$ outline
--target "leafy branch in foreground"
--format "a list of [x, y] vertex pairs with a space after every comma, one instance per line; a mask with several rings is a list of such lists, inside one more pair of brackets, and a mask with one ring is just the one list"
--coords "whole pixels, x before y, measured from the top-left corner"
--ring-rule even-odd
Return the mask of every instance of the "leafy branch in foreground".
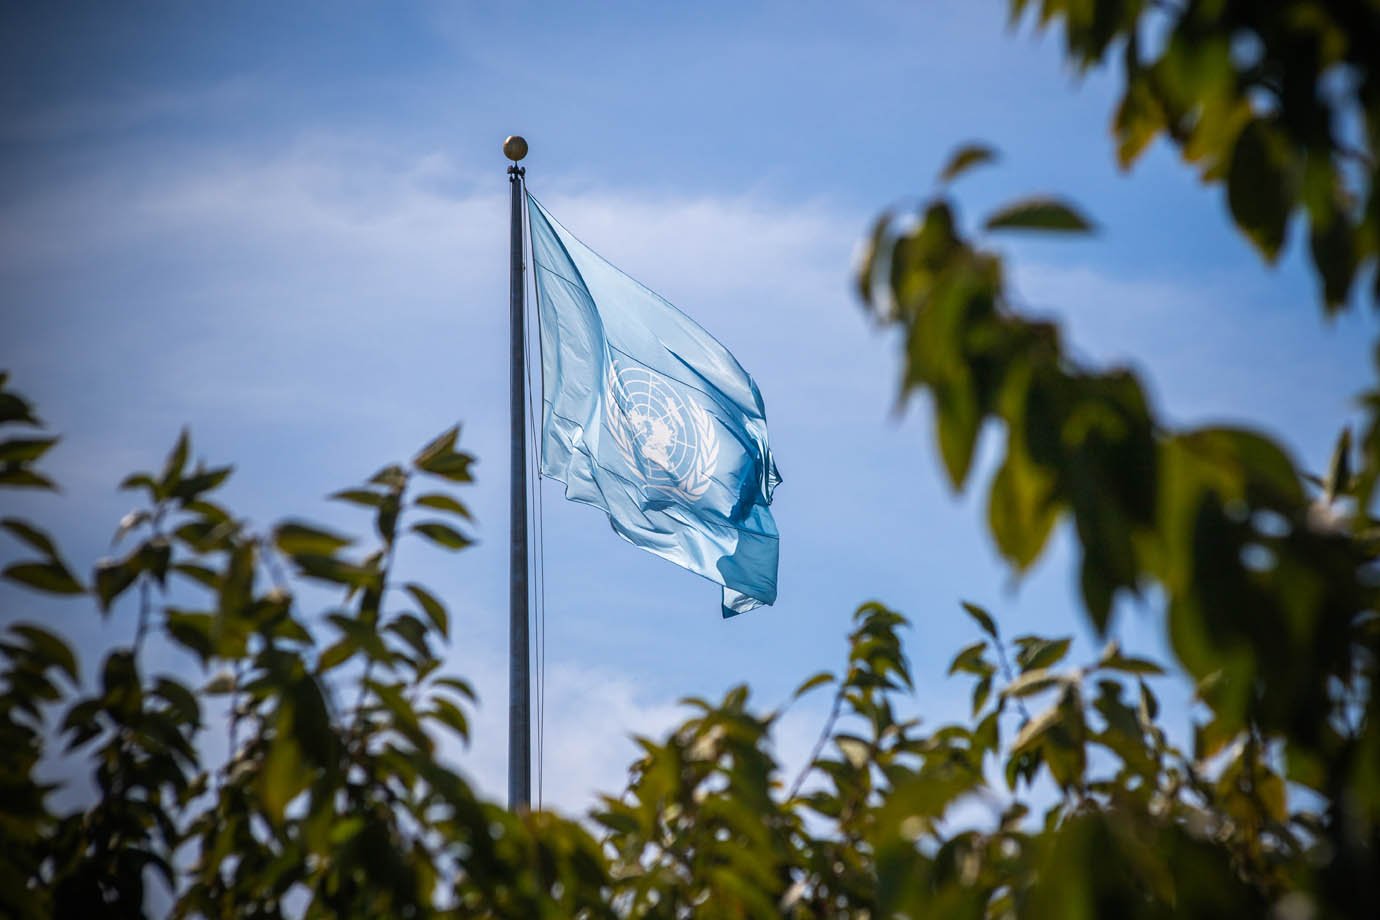
[[[260, 534], [215, 498], [230, 469], [190, 465], [191, 441], [181, 436], [162, 469], [125, 480], [146, 499], [117, 529], [121, 555], [99, 564], [89, 592], [97, 608], [130, 628], [131, 642], [107, 653], [94, 689], [83, 692], [76, 659], [62, 637], [31, 624], [13, 624], [0, 642], [0, 782], [7, 807], [0, 819], [0, 904], [15, 917], [142, 915], [161, 898], [176, 916], [680, 917], [1070, 916], [1070, 904], [1123, 917], [1254, 913], [1307, 885], [1326, 826], [1325, 817], [1292, 810], [1274, 744], [1258, 732], [1228, 738], [1214, 721], [1203, 724], [1191, 759], [1167, 741], [1149, 685], [1160, 668], [1110, 647], [1096, 660], [1069, 670], [1070, 640], [1030, 635], [1006, 641], [985, 609], [965, 604], [984, 637], [955, 656], [950, 672], [972, 679], [971, 718], [927, 732], [903, 711], [914, 683], [904, 651], [905, 618], [875, 602], [856, 611], [845, 669], [804, 680], [795, 698], [832, 686], [830, 713], [804, 772], [787, 789], [771, 738], [784, 710], [756, 713], [743, 686], [716, 702], [689, 700], [690, 717], [661, 740], [644, 739], [626, 791], [607, 798], [583, 824], [548, 813], [513, 814], [482, 799], [440, 755], [439, 739], [467, 739], [473, 691], [461, 677], [441, 674], [437, 645], [450, 636], [450, 612], [432, 592], [394, 572], [397, 541], [422, 538], [448, 550], [465, 541], [466, 507], [454, 493], [419, 483], [466, 484], [471, 466], [452, 429], [404, 465], [392, 465], [333, 497], [371, 513], [374, 543], [292, 518]], [[98, 794], [75, 809], [55, 809], [46, 776], [57, 758], [92, 771]], [[146, 671], [147, 643], [157, 634], [213, 676], [198, 688]], [[318, 617], [300, 611], [310, 584], [339, 595]], [[37, 530], [27, 524], [10, 532], [32, 550]], [[205, 701], [225, 701], [229, 712], [206, 714]], [[61, 593], [11, 577], [26, 589]]]
[[[1118, 0], [1041, 0], [1036, 20], [1038, 30], [1060, 27], [1067, 61], [1083, 72], [1109, 60], [1119, 60], [1125, 81], [1111, 122], [1120, 164], [1129, 168], [1158, 137], [1172, 144], [1206, 182], [1223, 185], [1233, 222], [1269, 262], [1279, 259], [1295, 217], [1307, 224], [1309, 255], [1320, 284], [1321, 299], [1329, 313], [1346, 307], [1357, 279], [1373, 271], [1372, 301], [1380, 303], [1380, 272], [1375, 272], [1380, 245], [1380, 8], [1368, 0], [1273, 0], [1269, 2]], [[1009, 0], [1013, 22], [1038, 6], [1030, 0]]]
[[[525, 916], [535, 896], [503, 873], [518, 869], [495, 852], [516, 845], [524, 857], [556, 847], [560, 865], [595, 846], [579, 826], [553, 819], [518, 819], [478, 800], [462, 777], [435, 759], [437, 738], [468, 739], [473, 689], [463, 678], [439, 674], [438, 644], [450, 635], [450, 611], [424, 585], [396, 582], [392, 564], [397, 541], [416, 538], [446, 550], [463, 549], [469, 510], [448, 488], [417, 490], [420, 480], [447, 486], [470, 483], [472, 458], [457, 449], [457, 428], [426, 446], [410, 464], [389, 466], [336, 499], [372, 510], [377, 545], [352, 553], [356, 540], [295, 519], [256, 533], [215, 498], [232, 469], [190, 465], [191, 443], [184, 431], [159, 472], [134, 473], [121, 484], [145, 500], [122, 520], [114, 538], [121, 553], [96, 565], [89, 590], [69, 574], [53, 541], [28, 522], [6, 519], [5, 530], [45, 560], [8, 567], [6, 579], [49, 595], [87, 592], [106, 617], [134, 607], [130, 642], [107, 653], [94, 690], [81, 695], [76, 658], [63, 638], [34, 624], [14, 623], [1, 643], [0, 784], [7, 805], [0, 821], [0, 906], [16, 917], [139, 915], [146, 909], [150, 869], [180, 916], [278, 915], [283, 912], [333, 916], [430, 915], [444, 879], [444, 904], [503, 903]], [[98, 797], [74, 812], [54, 812], [43, 776], [55, 757], [91, 766]], [[146, 643], [156, 634], [213, 676], [200, 687], [145, 672]], [[46, 448], [6, 450], [9, 485], [52, 487], [34, 467]], [[335, 590], [341, 599], [315, 618], [303, 615], [297, 593], [308, 584]], [[33, 425], [37, 419], [19, 395], [0, 389], [6, 422]], [[567, 876], [564, 897], [546, 897], [554, 905], [582, 896], [574, 876]], [[205, 700], [225, 700], [230, 712], [207, 722]], [[208, 751], [224, 746], [224, 763], [208, 763]], [[528, 822], [545, 828], [541, 841], [527, 835]], [[210, 743], [207, 730], [225, 731], [224, 745]], [[55, 737], [46, 716], [59, 710]], [[60, 738], [66, 748], [44, 756]]]
[[[1340, 906], [1360, 898], [1380, 906], [1374, 872], [1358, 887], [1354, 866], [1380, 866], [1380, 735], [1374, 730], [1380, 703], [1375, 693], [1379, 647], [1374, 523], [1366, 512], [1376, 475], [1373, 451], [1352, 475], [1346, 436], [1319, 495], [1281, 447], [1260, 433], [1224, 427], [1174, 428], [1155, 416], [1137, 375], [1125, 368], [1100, 369], [1076, 360], [1063, 346], [1057, 325], [1023, 315], [1009, 289], [1000, 255], [962, 231], [953, 204], [943, 191], [911, 215], [887, 213], [876, 222], [858, 283], [871, 316], [903, 333], [902, 395], [923, 391], [931, 397], [942, 464], [956, 490], [967, 486], [980, 431], [1001, 432], [995, 472], [986, 488], [988, 529], [1000, 553], [1018, 573], [1039, 560], [1057, 523], [1069, 522], [1080, 550], [1079, 583], [1092, 626], [1105, 633], [1118, 595], [1163, 597], [1169, 641], [1212, 715], [1202, 732], [1212, 747], [1231, 745], [1247, 752], [1239, 781], [1253, 788], [1260, 763], [1282, 763], [1287, 778], [1332, 802], [1324, 827], [1337, 878], [1325, 872], [1327, 899]], [[1043, 200], [1040, 209], [1008, 207], [982, 223], [989, 231], [1073, 229], [1083, 221], [1071, 207]], [[1279, 800], [1270, 778], [1265, 799]]]

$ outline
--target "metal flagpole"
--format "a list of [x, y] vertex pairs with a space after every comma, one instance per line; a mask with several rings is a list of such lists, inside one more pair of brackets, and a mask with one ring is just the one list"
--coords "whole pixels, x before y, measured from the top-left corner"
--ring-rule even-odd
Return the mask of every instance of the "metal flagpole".
[[508, 169], [511, 195], [510, 300], [510, 392], [511, 398], [510, 459], [510, 597], [508, 802], [511, 811], [525, 810], [530, 806], [531, 756], [528, 585], [528, 531], [525, 407], [524, 325], [523, 180], [525, 169], [516, 164], [527, 154], [527, 144], [521, 136], [509, 136], [503, 144], [504, 153], [512, 162]]

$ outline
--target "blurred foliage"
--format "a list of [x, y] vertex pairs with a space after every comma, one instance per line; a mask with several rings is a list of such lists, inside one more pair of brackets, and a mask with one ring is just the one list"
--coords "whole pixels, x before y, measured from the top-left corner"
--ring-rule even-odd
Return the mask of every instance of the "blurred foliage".
[[[898, 713], [913, 689], [901, 615], [873, 602], [857, 610], [844, 669], [807, 678], [786, 706], [757, 713], [744, 686], [716, 702], [689, 699], [690, 717], [660, 741], [644, 737], [626, 789], [579, 822], [545, 812], [512, 813], [483, 799], [438, 752], [438, 742], [467, 740], [473, 689], [460, 677], [440, 674], [439, 646], [450, 638], [450, 611], [430, 591], [395, 572], [395, 547], [405, 538], [463, 550], [469, 513], [454, 488], [471, 482], [471, 461], [451, 428], [413, 457], [331, 497], [373, 517], [367, 539], [293, 519], [257, 531], [217, 499], [231, 468], [195, 465], [185, 432], [159, 471], [132, 474], [121, 485], [140, 501], [115, 529], [116, 556], [99, 562], [85, 585], [36, 525], [7, 517], [3, 527], [33, 557], [7, 567], [4, 577], [34, 592], [80, 595], [131, 630], [131, 643], [111, 649], [86, 682], [69, 642], [45, 627], [13, 621], [0, 642], [0, 911], [15, 917], [143, 916], [162, 903], [177, 917], [995, 917], [1256, 915], [1319, 887], [1336, 857], [1333, 822], [1343, 817], [1322, 781], [1298, 808], [1291, 740], [1254, 722], [1228, 721], [1220, 693], [1202, 697], [1215, 718], [1199, 726], [1192, 753], [1168, 741], [1150, 685], [1162, 668], [1110, 645], [1094, 660], [1070, 666], [1070, 638], [1027, 635], [1005, 641], [992, 614], [965, 603], [980, 638], [955, 654], [949, 673], [971, 683], [971, 718], [929, 730]], [[804, 770], [787, 784], [770, 735], [790, 704], [832, 688], [830, 712]], [[54, 439], [11, 437], [0, 444], [25, 486], [54, 488], [37, 466]], [[148, 638], [159, 633], [209, 679], [148, 673]], [[57, 807], [49, 777], [59, 762], [64, 775], [87, 769], [96, 790], [81, 806]], [[37, 425], [26, 399], [0, 388], [0, 403], [12, 407], [0, 430]], [[339, 598], [308, 617], [297, 598], [311, 585]]]
[[[981, 433], [1000, 439], [986, 493], [988, 530], [1015, 574], [1034, 566], [1062, 523], [1078, 547], [1081, 596], [1092, 627], [1104, 634], [1122, 597], [1161, 607], [1172, 654], [1197, 691], [1191, 725], [1167, 732], [1153, 688], [1163, 668], [1110, 642], [1094, 659], [1072, 664], [1069, 637], [1004, 636], [989, 611], [965, 603], [978, 639], [954, 655], [949, 674], [971, 684], [969, 718], [930, 728], [904, 715], [912, 688], [901, 615], [873, 602], [857, 610], [843, 670], [810, 676], [786, 706], [762, 710], [740, 686], [718, 701], [688, 700], [689, 718], [661, 739], [643, 738], [626, 787], [579, 821], [544, 812], [512, 813], [480, 798], [437, 748], [467, 738], [475, 692], [461, 677], [439, 673], [451, 612], [431, 591], [395, 571], [396, 546], [406, 539], [452, 552], [467, 548], [469, 512], [455, 489], [471, 482], [471, 462], [452, 428], [414, 456], [332, 496], [372, 517], [369, 535], [340, 534], [296, 518], [260, 530], [218, 500], [231, 468], [195, 464], [184, 433], [159, 471], [131, 474], [121, 485], [140, 500], [115, 531], [116, 554], [83, 577], [35, 523], [8, 516], [0, 525], [22, 555], [2, 572], [20, 590], [87, 599], [132, 637], [85, 673], [64, 637], [7, 615], [0, 655], [0, 914], [19, 917], [142, 916], [160, 902], [178, 917], [1071, 917], [1380, 917], [1379, 524], [1372, 511], [1380, 467], [1380, 387], [1361, 399], [1366, 418], [1356, 443], [1343, 431], [1328, 471], [1307, 474], [1270, 438], [1241, 428], [1175, 428], [1157, 417], [1136, 374], [1079, 361], [1055, 324], [1023, 314], [988, 234], [1092, 232], [1093, 220], [1057, 196], [1015, 200], [965, 231], [948, 186], [997, 154], [973, 144], [954, 153], [931, 200], [876, 221], [857, 276], [870, 315], [902, 334], [901, 395], [929, 394], [943, 468], [956, 490], [968, 486]], [[1232, 220], [1268, 261], [1278, 258], [1296, 216], [1305, 224], [1325, 311], [1346, 306], [1380, 248], [1375, 152], [1380, 120], [1380, 6], [1376, 2], [1012, 0], [1012, 14], [1062, 32], [1066, 56], [1079, 69], [1120, 58], [1127, 84], [1112, 121], [1121, 161], [1128, 166], [1159, 136], [1225, 191]], [[56, 489], [40, 463], [53, 445], [28, 402], [0, 375], [0, 489]], [[770, 738], [788, 706], [831, 688], [826, 722], [802, 772], [786, 778]], [[149, 635], [180, 649], [206, 680], [148, 672]], [[54, 765], [89, 774], [95, 790], [81, 805], [57, 805]], [[301, 600], [325, 588], [336, 600], [308, 614]]]
[[1009, 0], [1012, 18], [1061, 31], [1067, 60], [1080, 71], [1118, 60], [1125, 80], [1112, 123], [1119, 163], [1129, 168], [1158, 137], [1171, 142], [1207, 183], [1224, 185], [1232, 220], [1268, 261], [1275, 261], [1286, 244], [1295, 216], [1306, 226], [1308, 246], [1326, 309], [1344, 308], [1359, 276], [1372, 269], [1371, 298], [1380, 305], [1380, 274], [1373, 273], [1380, 250], [1380, 72], [1380, 2], [1367, 0]]
[[[985, 486], [988, 526], [995, 545], [1016, 574], [1038, 562], [1058, 524], [1067, 523], [1079, 552], [1079, 585], [1090, 624], [1105, 634], [1119, 597], [1162, 606], [1169, 642], [1209, 716], [1194, 728], [1194, 764], [1231, 753], [1212, 787], [1246, 790], [1259, 807], [1253, 815], [1222, 805], [1235, 833], [1252, 826], [1231, 862], [1286, 914], [1380, 916], [1380, 719], [1377, 535], [1373, 498], [1380, 471], [1380, 390], [1364, 395], [1365, 427], [1358, 454], [1344, 430], [1325, 476], [1302, 471], [1280, 445], [1256, 431], [1224, 427], [1176, 428], [1157, 416], [1138, 377], [1129, 368], [1092, 366], [1067, 347], [1059, 325], [1021, 310], [991, 237], [1008, 232], [1084, 234], [1094, 222], [1067, 201], [1045, 195], [1011, 202], [966, 230], [949, 186], [970, 170], [995, 161], [995, 151], [976, 144], [959, 149], [939, 174], [936, 193], [917, 207], [888, 211], [876, 220], [858, 270], [858, 292], [872, 317], [902, 333], [901, 397], [926, 392], [933, 408], [940, 459], [954, 489], [967, 488], [980, 435], [998, 438], [995, 472]], [[1358, 278], [1375, 269], [1380, 220], [1375, 159], [1380, 117], [1380, 4], [1372, 2], [1013, 2], [1012, 17], [1062, 32], [1066, 57], [1079, 70], [1120, 57], [1126, 85], [1112, 122], [1122, 164], [1129, 166], [1157, 136], [1174, 145], [1208, 182], [1224, 184], [1232, 220], [1269, 262], [1278, 257], [1295, 214], [1306, 221], [1325, 312], [1346, 306]], [[1086, 765], [1043, 746], [1051, 731], [1076, 744], [1090, 735], [1078, 718], [1083, 693], [1064, 688], [1060, 705], [1033, 719], [1013, 742], [1015, 753], [1037, 754], [1066, 795]], [[1143, 802], [1082, 826], [1066, 856], [1136, 834]], [[1322, 804], [1309, 833], [1292, 832], [1284, 805], [1290, 788]], [[1070, 898], [1101, 914], [1128, 912], [1088, 890]], [[1159, 859], [1177, 873], [1179, 842], [1156, 835]], [[1115, 692], [1097, 698], [1104, 716], [1117, 710]], [[1176, 779], [1201, 788], [1202, 772]], [[1043, 691], [1054, 688], [1041, 676], [1029, 680]]]

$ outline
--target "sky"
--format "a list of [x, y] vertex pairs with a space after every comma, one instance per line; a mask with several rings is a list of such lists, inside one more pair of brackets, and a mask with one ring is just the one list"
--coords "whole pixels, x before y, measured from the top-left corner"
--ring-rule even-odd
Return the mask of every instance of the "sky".
[[[1128, 175], [1117, 170], [1108, 126], [1119, 80], [1114, 68], [1077, 77], [1063, 64], [1056, 38], [1009, 25], [1001, 2], [595, 4], [591, 3], [5, 4], [0, 19], [0, 363], [63, 440], [47, 459], [61, 496], [3, 496], [6, 507], [47, 525], [82, 570], [102, 556], [132, 497], [114, 488], [127, 471], [157, 466], [185, 424], [200, 458], [237, 465], [226, 502], [260, 525], [293, 515], [364, 534], [368, 519], [325, 499], [461, 421], [461, 445], [481, 458], [469, 493], [479, 545], [456, 556], [408, 547], [398, 559], [405, 577], [433, 586], [453, 609], [446, 669], [473, 678], [482, 696], [471, 747], [443, 751], [496, 800], [506, 792], [508, 187], [501, 141], [516, 132], [529, 139], [528, 185], [556, 217], [595, 250], [675, 303], [723, 342], [758, 381], [783, 482], [772, 506], [782, 535], [778, 603], [732, 620], [720, 619], [717, 587], [621, 541], [597, 510], [563, 501], [558, 483], [544, 483], [546, 669], [543, 802], [575, 814], [624, 782], [634, 733], [659, 735], [683, 716], [682, 697], [716, 698], [745, 681], [763, 710], [781, 705], [805, 676], [842, 665], [853, 609], [877, 598], [911, 618], [906, 647], [918, 684], [908, 707], [931, 726], [966, 716], [967, 684], [944, 676], [951, 654], [977, 637], [958, 601], [987, 605], [1007, 633], [1073, 634], [1079, 662], [1099, 649], [1080, 611], [1068, 532], [1022, 580], [1002, 565], [985, 530], [982, 492], [998, 442], [988, 431], [973, 487], [957, 496], [944, 484], [924, 399], [897, 411], [898, 343], [858, 308], [849, 279], [858, 241], [877, 212], [933, 193], [935, 174], [958, 143], [981, 139], [1003, 152], [999, 164], [964, 179], [954, 194], [967, 227], [1002, 202], [1036, 192], [1066, 195], [1098, 222], [1096, 236], [1075, 240], [997, 239], [1022, 304], [1063, 321], [1075, 352], [1094, 364], [1129, 363], [1141, 373], [1157, 408], [1174, 422], [1248, 424], [1281, 439], [1302, 463], [1319, 470], [1370, 374], [1376, 320], [1359, 311], [1324, 321], [1298, 240], [1271, 270], [1229, 226], [1224, 199], [1160, 144]], [[3, 586], [0, 622], [43, 621], [76, 639], [88, 674], [111, 643], [130, 640], [133, 611], [102, 620], [85, 601], [55, 603]], [[788, 769], [799, 767], [823, 722], [828, 701], [810, 696], [783, 716], [775, 741]], [[1130, 650], [1165, 657], [1154, 600], [1121, 608], [1112, 630]], [[196, 663], [155, 644], [155, 668], [201, 680]], [[1170, 719], [1188, 720], [1183, 683], [1165, 679]], [[0, 564], [23, 553], [4, 536]]]

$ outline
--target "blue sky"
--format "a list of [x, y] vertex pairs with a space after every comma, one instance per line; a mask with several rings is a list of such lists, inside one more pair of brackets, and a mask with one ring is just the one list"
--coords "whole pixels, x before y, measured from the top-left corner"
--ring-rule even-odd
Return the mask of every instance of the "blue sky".
[[[871, 327], [852, 298], [849, 274], [855, 243], [882, 207], [932, 191], [932, 177], [958, 142], [981, 138], [1003, 150], [1002, 164], [963, 180], [957, 195], [967, 221], [1015, 195], [1056, 191], [1082, 204], [1101, 228], [1087, 241], [1000, 240], [1023, 303], [1064, 319], [1070, 341], [1091, 361], [1130, 361], [1144, 373], [1158, 407], [1178, 422], [1247, 422], [1275, 434], [1316, 469], [1369, 377], [1370, 317], [1322, 321], [1296, 242], [1281, 267], [1267, 271], [1227, 224], [1224, 201], [1159, 146], [1127, 177], [1116, 170], [1108, 130], [1116, 73], [1069, 74], [1054, 39], [1007, 27], [1004, 3], [930, 3], [620, 4], [424, 3], [8, 5], [0, 16], [0, 360], [65, 440], [50, 458], [63, 495], [5, 500], [48, 523], [83, 569], [100, 556], [129, 499], [114, 489], [124, 471], [157, 464], [185, 423], [206, 460], [238, 464], [227, 498], [258, 523], [289, 513], [363, 531], [366, 522], [322, 496], [365, 477], [457, 420], [482, 465], [470, 498], [481, 545], [455, 558], [415, 549], [400, 558], [408, 576], [438, 587], [457, 617], [448, 666], [477, 679], [484, 700], [472, 750], [452, 753], [491, 795], [502, 797], [505, 725], [507, 186], [500, 143], [511, 132], [529, 138], [528, 184], [563, 223], [606, 257], [674, 302], [722, 340], [759, 381], [784, 482], [773, 505], [783, 538], [777, 606], [723, 622], [715, 586], [621, 542], [596, 510], [563, 502], [557, 485], [546, 484], [547, 799], [572, 810], [623, 781], [630, 732], [658, 732], [677, 718], [676, 700], [751, 682], [762, 706], [776, 705], [805, 675], [840, 663], [852, 609], [876, 597], [915, 621], [907, 647], [919, 680], [913, 709], [931, 723], [962, 716], [967, 686], [943, 677], [951, 653], [975, 637], [958, 599], [989, 605], [1008, 631], [1076, 632], [1082, 658], [1096, 650], [1079, 616], [1067, 538], [1019, 584], [994, 557], [978, 492], [955, 498], [942, 482], [924, 401], [895, 414], [896, 342]], [[103, 645], [133, 632], [128, 610], [105, 624], [83, 604], [44, 604], [5, 587], [1, 617], [43, 619], [78, 637], [89, 669]], [[819, 700], [794, 709], [778, 737], [784, 759], [798, 764], [824, 716]], [[1154, 605], [1123, 611], [1114, 630], [1139, 651], [1161, 647]], [[155, 648], [157, 666], [195, 676], [192, 664]]]

